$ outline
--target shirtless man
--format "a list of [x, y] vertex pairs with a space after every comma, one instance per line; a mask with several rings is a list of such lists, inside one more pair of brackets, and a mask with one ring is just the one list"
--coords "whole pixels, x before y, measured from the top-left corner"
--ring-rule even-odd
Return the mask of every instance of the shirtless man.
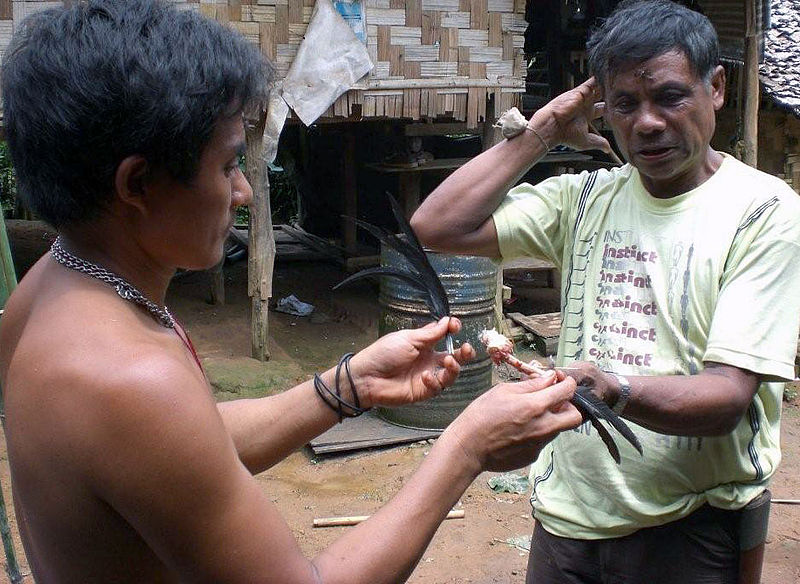
[[[499, 386], [478, 399], [441, 436], [422, 465], [390, 503], [311, 560], [305, 558], [270, 498], [253, 478], [344, 417], [373, 406], [409, 403], [435, 395], [454, 380], [461, 364], [474, 354], [467, 343], [450, 355], [434, 352], [435, 343], [461, 327], [456, 318], [384, 337], [320, 377], [318, 393], [310, 381], [274, 397], [216, 404], [189, 340], [162, 303], [175, 268], [204, 269], [217, 263], [236, 208], [249, 202], [253, 194], [237, 163], [244, 144], [242, 110], [263, 96], [270, 71], [255, 49], [233, 32], [196, 14], [151, 0], [92, 0], [36, 14], [19, 29], [4, 60], [3, 83], [6, 128], [21, 190], [29, 207], [59, 230], [59, 242], [26, 275], [6, 305], [0, 341], [0, 374], [5, 399], [7, 440], [16, 512], [25, 550], [36, 582], [136, 582], [395, 583], [407, 578], [447, 512], [480, 471], [516, 468], [529, 463], [555, 434], [580, 423], [580, 414], [568, 403], [576, 384], [554, 378]], [[342, 408], [324, 387], [341, 390]]]

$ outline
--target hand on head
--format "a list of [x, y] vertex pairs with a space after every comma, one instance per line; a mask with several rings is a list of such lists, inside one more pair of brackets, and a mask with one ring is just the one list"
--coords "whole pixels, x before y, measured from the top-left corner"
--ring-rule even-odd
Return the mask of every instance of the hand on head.
[[609, 153], [613, 152], [608, 141], [600, 135], [594, 127], [592, 122], [604, 115], [605, 105], [601, 100], [602, 91], [595, 77], [591, 78], [574, 88], [556, 97], [533, 115], [529, 123], [534, 125], [540, 124], [554, 126], [553, 139], [549, 141], [550, 146], [561, 144], [579, 150], [599, 150]]

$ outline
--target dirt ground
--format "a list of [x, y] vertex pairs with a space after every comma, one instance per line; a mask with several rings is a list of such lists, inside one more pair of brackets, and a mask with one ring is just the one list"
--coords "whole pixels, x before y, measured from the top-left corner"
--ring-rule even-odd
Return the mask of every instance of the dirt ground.
[[[168, 293], [168, 304], [189, 329], [220, 399], [262, 394], [287, 388], [335, 362], [341, 353], [363, 347], [377, 337], [378, 305], [375, 287], [366, 284], [331, 293], [331, 286], [343, 278], [343, 272], [332, 263], [316, 262], [278, 263], [274, 279], [274, 299], [292, 294], [316, 307], [313, 317], [300, 318], [270, 311], [270, 361], [266, 365], [250, 359], [249, 302], [246, 293], [246, 261], [226, 267], [226, 305], [209, 305], [210, 279], [206, 273], [190, 273], [177, 277]], [[312, 527], [314, 517], [370, 514], [391, 498], [427, 454], [431, 444], [423, 442], [405, 446], [364, 451], [346, 455], [315, 457], [306, 448], [256, 478], [280, 509], [307, 555], [312, 556], [340, 535], [347, 527], [317, 529]], [[523, 584], [528, 553], [508, 543], [530, 535], [532, 527], [528, 494], [496, 493], [486, 485], [492, 473], [483, 473], [466, 492], [457, 506], [465, 511], [465, 519], [448, 520], [442, 525], [409, 581], [416, 584]], [[800, 582], [800, 505], [773, 505], [763, 578], [764, 584], [788, 584]], [[782, 435], [784, 460], [771, 486], [774, 498], [799, 499], [800, 491], [800, 402], [785, 403]], [[47, 248], [50, 237], [35, 225], [10, 222], [9, 231], [18, 274]], [[0, 475], [17, 554], [25, 574], [29, 574], [18, 536], [11, 500], [4, 441], [0, 445]]]

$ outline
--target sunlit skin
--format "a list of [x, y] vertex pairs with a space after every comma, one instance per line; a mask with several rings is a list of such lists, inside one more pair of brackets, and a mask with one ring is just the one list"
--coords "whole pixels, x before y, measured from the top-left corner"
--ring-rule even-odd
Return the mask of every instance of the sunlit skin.
[[715, 113], [724, 103], [725, 74], [722, 66], [716, 66], [708, 82], [698, 76], [683, 53], [678, 51], [670, 51], [643, 62], [624, 67], [609, 76], [605, 83], [605, 118], [613, 130], [616, 141], [627, 160], [638, 169], [645, 187], [656, 198], [670, 198], [691, 190], [706, 181], [719, 168], [723, 157], [708, 145], [715, 130]]

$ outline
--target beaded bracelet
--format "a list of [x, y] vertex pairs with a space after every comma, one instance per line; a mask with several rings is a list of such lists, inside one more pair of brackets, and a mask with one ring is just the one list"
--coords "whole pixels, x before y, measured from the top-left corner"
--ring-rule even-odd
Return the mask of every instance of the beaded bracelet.
[[[352, 418], [357, 417], [370, 409], [368, 408], [361, 408], [358, 395], [350, 369], [349, 362], [354, 355], [353, 353], [347, 353], [340, 359], [335, 372], [335, 391], [331, 390], [318, 374], [315, 374], [313, 382], [315, 390], [325, 404], [338, 414], [339, 423], [343, 422], [344, 417]], [[340, 373], [343, 365], [350, 384], [353, 395], [354, 404], [350, 403], [341, 397], [340, 380]]]

